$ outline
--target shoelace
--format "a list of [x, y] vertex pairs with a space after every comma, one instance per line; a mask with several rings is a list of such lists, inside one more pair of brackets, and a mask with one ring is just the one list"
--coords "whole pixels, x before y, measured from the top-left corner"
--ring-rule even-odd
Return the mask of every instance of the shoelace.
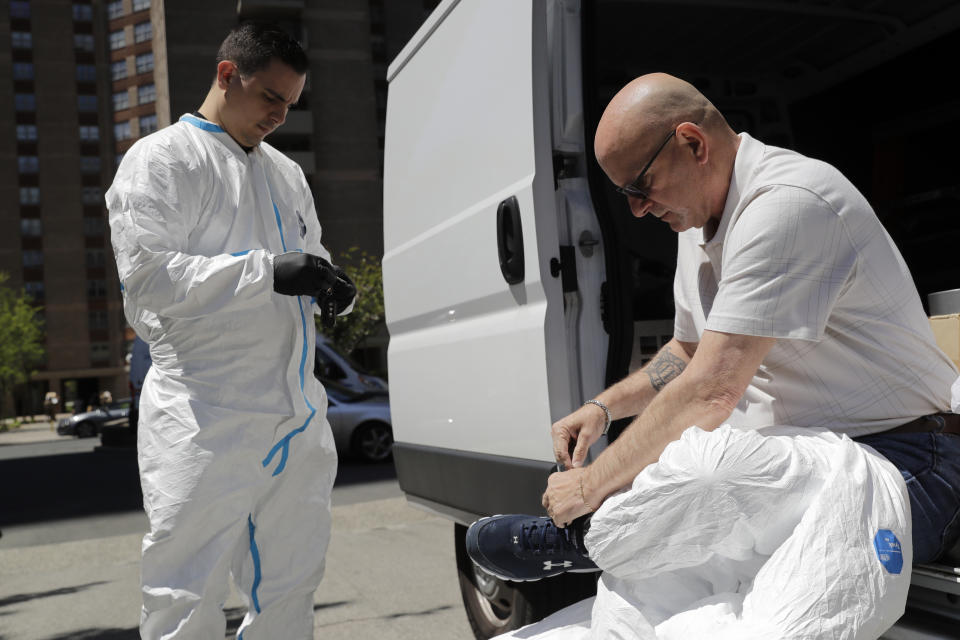
[[576, 545], [571, 543], [565, 531], [558, 528], [550, 521], [546, 519], [545, 524], [522, 525], [522, 548], [531, 550], [535, 555], [544, 554], [551, 554], [564, 551], [568, 547], [576, 551]]

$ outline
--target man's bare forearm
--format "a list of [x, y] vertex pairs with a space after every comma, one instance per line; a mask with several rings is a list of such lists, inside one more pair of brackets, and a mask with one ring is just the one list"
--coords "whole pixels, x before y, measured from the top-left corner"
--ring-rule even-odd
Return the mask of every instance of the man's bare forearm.
[[678, 376], [684, 370], [692, 355], [692, 346], [690, 354], [677, 340], [672, 340], [663, 346], [654, 358], [642, 368], [634, 372], [596, 397], [610, 408], [613, 420], [641, 414], [657, 394], [665, 385]]
[[[597, 504], [613, 492], [630, 484], [638, 473], [657, 460], [667, 444], [678, 438], [685, 429], [693, 425], [709, 430], [715, 428], [730, 415], [760, 364], [775, 342], [773, 338], [734, 335], [707, 331], [697, 350], [697, 357], [679, 372], [674, 383], [666, 385], [662, 392], [655, 395], [633, 423], [588, 468], [588, 477], [583, 480], [584, 490], [589, 492], [590, 504]], [[647, 382], [652, 389], [654, 384], [652, 379]], [[669, 357], [661, 365], [670, 364]]]
[[663, 348], [652, 361], [645, 366], [642, 370], [647, 376], [653, 389], [658, 392], [669, 382], [678, 376], [687, 365], [687, 361], [680, 357], [674, 354], [671, 350]]

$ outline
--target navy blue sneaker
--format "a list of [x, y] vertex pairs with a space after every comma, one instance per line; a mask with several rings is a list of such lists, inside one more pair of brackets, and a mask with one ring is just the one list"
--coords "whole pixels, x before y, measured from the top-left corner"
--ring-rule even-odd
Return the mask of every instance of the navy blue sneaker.
[[483, 570], [503, 580], [516, 581], [533, 581], [569, 572], [586, 572], [599, 571], [598, 567], [590, 560], [583, 545], [583, 528], [577, 523], [563, 529], [558, 528], [550, 518], [527, 515], [498, 515], [477, 520], [467, 529], [466, 548], [469, 556]]

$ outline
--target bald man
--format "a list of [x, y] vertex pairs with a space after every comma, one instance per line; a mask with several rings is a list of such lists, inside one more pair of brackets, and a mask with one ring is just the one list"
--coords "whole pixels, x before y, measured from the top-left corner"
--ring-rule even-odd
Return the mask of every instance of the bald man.
[[[733, 132], [719, 111], [691, 84], [666, 74], [650, 74], [631, 81], [611, 101], [598, 124], [594, 148], [599, 165], [627, 200], [634, 217], [655, 216], [679, 234], [673, 338], [648, 365], [619, 382], [551, 426], [555, 457], [567, 470], [550, 475], [543, 502], [550, 519], [517, 516], [479, 521], [468, 534], [468, 549], [480, 565], [501, 563], [490, 572], [512, 579], [541, 577], [536, 547], [497, 554], [498, 536], [539, 529], [551, 544], [563, 544], [575, 570], [586, 569], [575, 557], [584, 554], [582, 532], [557, 531], [597, 509], [607, 497], [626, 487], [692, 424], [711, 432], [724, 422], [745, 430], [771, 425], [824, 427], [871, 445], [901, 470], [910, 492], [916, 562], [936, 559], [960, 531], [960, 419], [950, 412], [950, 388], [959, 373], [936, 345], [916, 289], [901, 256], [864, 197], [832, 166]], [[590, 466], [584, 466], [587, 451], [614, 419], [637, 416], [626, 430]]]

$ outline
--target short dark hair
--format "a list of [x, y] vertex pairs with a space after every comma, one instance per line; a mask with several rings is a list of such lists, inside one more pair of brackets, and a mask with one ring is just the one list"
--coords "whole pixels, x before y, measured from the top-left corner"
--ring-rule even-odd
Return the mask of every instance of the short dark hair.
[[266, 68], [275, 57], [299, 74], [305, 74], [308, 68], [308, 59], [300, 43], [274, 23], [262, 21], [245, 21], [231, 31], [220, 46], [217, 56], [217, 64], [225, 60], [233, 61], [242, 76], [249, 76]]

